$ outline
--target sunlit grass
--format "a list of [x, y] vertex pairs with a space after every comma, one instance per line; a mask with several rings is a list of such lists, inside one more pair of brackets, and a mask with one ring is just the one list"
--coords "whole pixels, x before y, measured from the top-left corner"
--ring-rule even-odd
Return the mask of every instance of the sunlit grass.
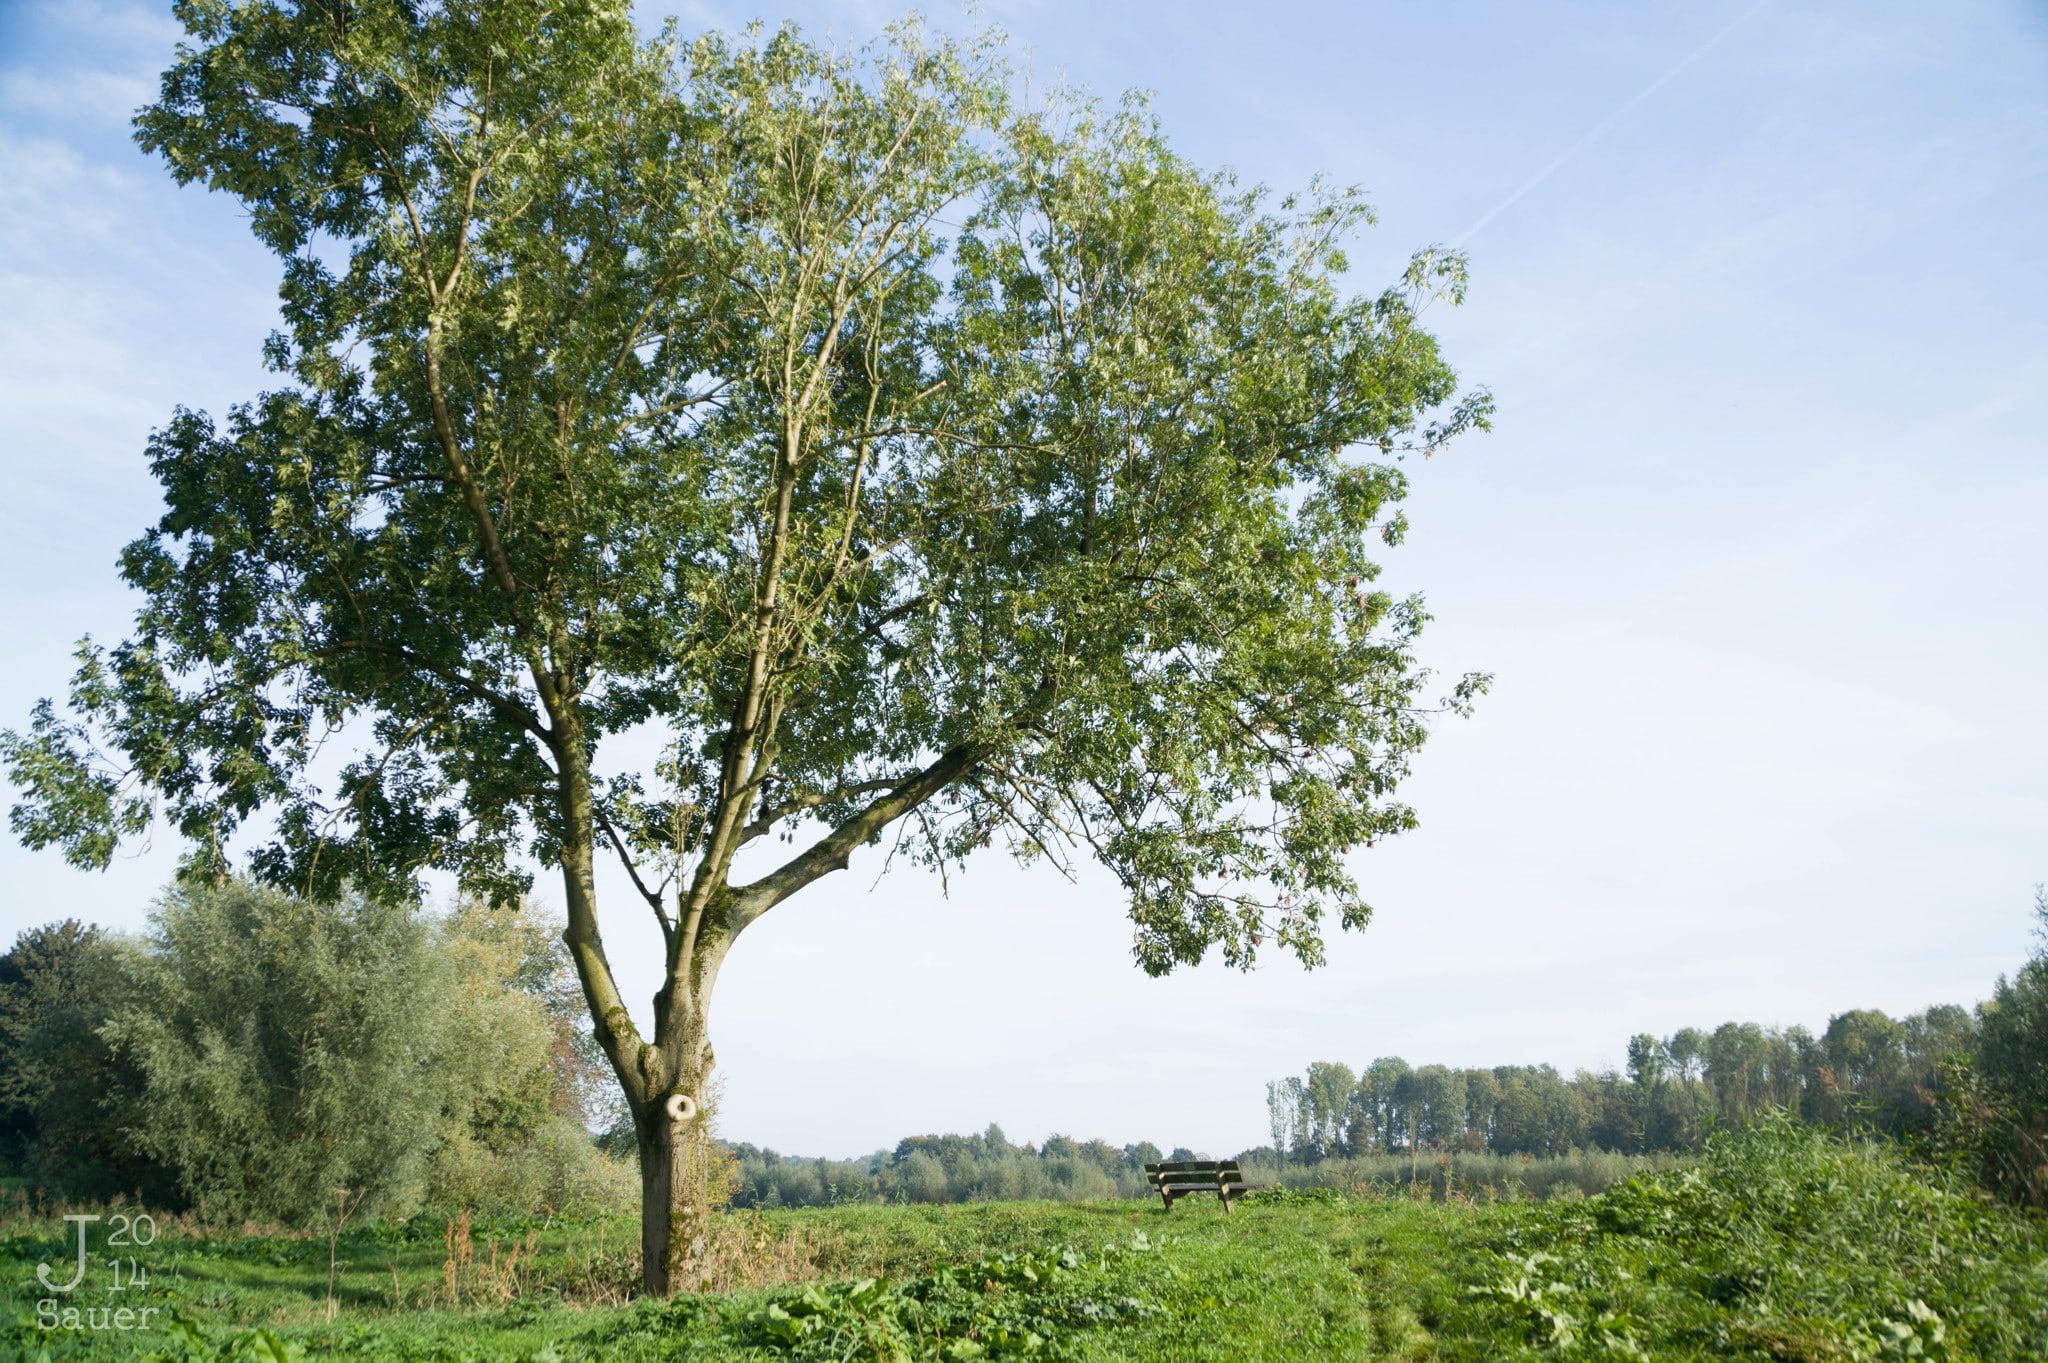
[[1148, 1201], [842, 1207], [728, 1215], [719, 1224], [716, 1293], [666, 1303], [633, 1301], [635, 1225], [627, 1216], [374, 1225], [339, 1237], [332, 1308], [325, 1238], [164, 1220], [144, 1252], [149, 1282], [116, 1294], [97, 1269], [64, 1306], [157, 1305], [168, 1329], [66, 1333], [39, 1328], [35, 1264], [68, 1277], [74, 1249], [65, 1224], [16, 1203], [0, 1237], [0, 1271], [16, 1349], [53, 1359], [345, 1357], [386, 1361], [847, 1359], [1236, 1360], [1592, 1358], [2033, 1359], [2048, 1357], [2048, 1261], [2043, 1227], [1880, 1145], [1838, 1144], [1815, 1132], [1770, 1126], [1719, 1144], [1702, 1165], [1636, 1176], [1599, 1197], [1542, 1202], [1430, 1197], [1423, 1183], [1397, 1194], [1294, 1193], [1224, 1209], [1203, 1198], [1168, 1213]]

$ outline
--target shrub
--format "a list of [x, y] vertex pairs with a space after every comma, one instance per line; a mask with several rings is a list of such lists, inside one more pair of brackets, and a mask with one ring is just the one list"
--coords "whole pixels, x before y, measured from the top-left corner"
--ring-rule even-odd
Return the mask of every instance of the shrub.
[[1713, 1355], [1851, 1359], [1918, 1358], [2034, 1359], [2048, 1339], [2043, 1228], [1992, 1204], [1965, 1181], [1910, 1162], [1895, 1144], [1847, 1142], [1779, 1115], [1747, 1131], [1714, 1138], [1702, 1166], [1631, 1179], [1595, 1200], [1537, 1208], [1504, 1234], [1491, 1268], [1475, 1289], [1482, 1307], [1526, 1351], [1548, 1355], [1657, 1357]]
[[439, 1065], [448, 976], [426, 924], [409, 911], [354, 897], [320, 905], [239, 881], [213, 886], [183, 885], [167, 893], [153, 918], [153, 950], [135, 1003], [114, 1020], [107, 1032], [133, 1055], [148, 1083], [136, 1128], [145, 1149], [177, 1170], [185, 1192], [213, 1213], [307, 1225], [325, 1217], [343, 1188], [369, 1213], [402, 1213], [417, 1203], [444, 1102]]

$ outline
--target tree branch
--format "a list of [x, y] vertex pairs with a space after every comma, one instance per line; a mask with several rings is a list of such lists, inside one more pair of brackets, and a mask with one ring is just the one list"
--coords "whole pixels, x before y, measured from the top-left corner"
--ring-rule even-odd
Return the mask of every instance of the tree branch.
[[807, 793], [766, 809], [752, 822], [741, 829], [737, 842], [742, 845], [769, 832], [776, 823], [794, 814], [857, 795], [892, 790], [910, 777], [904, 776], [852, 783], [824, 793]]
[[633, 885], [649, 905], [662, 929], [665, 941], [673, 942], [675, 927], [663, 909], [662, 898], [658, 891], [650, 889], [643, 881], [624, 841], [601, 806], [593, 802], [593, 810], [597, 822], [617, 854]]
[[537, 716], [509, 696], [486, 687], [464, 674], [436, 663], [412, 650], [400, 646], [367, 639], [342, 640], [313, 656], [328, 656], [340, 652], [364, 652], [401, 661], [456, 688], [472, 698], [486, 703], [501, 715], [542, 740], [544, 745], [553, 747], [553, 733]]
[[853, 850], [959, 778], [995, 749], [993, 744], [983, 741], [957, 744], [928, 766], [897, 783], [890, 791], [839, 825], [831, 833], [766, 876], [734, 889], [730, 926], [732, 936], [776, 904], [829, 872], [845, 868]]

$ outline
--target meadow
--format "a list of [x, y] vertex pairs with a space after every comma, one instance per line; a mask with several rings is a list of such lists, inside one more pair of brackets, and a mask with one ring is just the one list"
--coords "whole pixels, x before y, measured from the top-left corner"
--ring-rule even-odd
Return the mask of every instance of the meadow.
[[[1882, 1144], [1848, 1143], [1781, 1121], [1715, 1143], [1700, 1163], [1640, 1174], [1597, 1196], [1542, 1201], [1323, 1189], [1269, 1191], [1227, 1214], [1211, 1199], [1185, 1201], [1169, 1215], [1149, 1201], [843, 1207], [728, 1213], [717, 1222], [718, 1291], [664, 1301], [631, 1299], [635, 1225], [627, 1218], [410, 1220], [324, 1235], [257, 1233], [165, 1217], [148, 1245], [118, 1251], [143, 1267], [119, 1291], [106, 1265], [108, 1221], [91, 1227], [94, 1263], [74, 1293], [60, 1296], [36, 1285], [39, 1262], [61, 1283], [75, 1271], [72, 1228], [17, 1199], [0, 1240], [0, 1289], [12, 1356], [30, 1359], [288, 1360], [496, 1360], [959, 1359], [1186, 1360], [1614, 1358], [2022, 1360], [2048, 1356], [2048, 1226]], [[157, 1307], [150, 1329], [113, 1330], [91, 1311]], [[78, 1313], [79, 1329], [47, 1328], [51, 1300]]]

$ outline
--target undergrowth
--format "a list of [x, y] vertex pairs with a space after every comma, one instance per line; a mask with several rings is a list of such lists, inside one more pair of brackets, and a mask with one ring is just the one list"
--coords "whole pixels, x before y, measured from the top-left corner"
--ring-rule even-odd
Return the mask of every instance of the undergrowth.
[[1892, 1145], [1845, 1142], [1789, 1120], [1775, 1120], [1714, 1143], [1701, 1166], [1633, 1179], [1584, 1204], [1547, 1204], [1504, 1226], [1488, 1271], [1473, 1289], [1479, 1330], [1499, 1333], [1524, 1356], [1573, 1358], [1859, 1360], [1920, 1359], [2040, 1360], [2048, 1357], [2048, 1251], [2043, 1225], [1996, 1206], [1964, 1182], [1911, 1163]]

